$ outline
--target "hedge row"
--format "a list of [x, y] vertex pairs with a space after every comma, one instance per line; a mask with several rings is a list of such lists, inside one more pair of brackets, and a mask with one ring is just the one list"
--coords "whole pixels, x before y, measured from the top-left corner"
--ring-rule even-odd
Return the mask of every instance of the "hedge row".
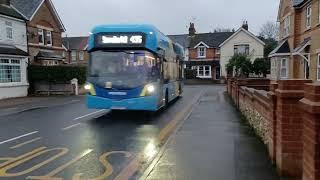
[[86, 80], [86, 76], [87, 70], [86, 72], [86, 67], [80, 66], [47, 66], [29, 65], [28, 68], [28, 78], [30, 83], [36, 82], [39, 81], [43, 81], [53, 83], [70, 83], [70, 82], [73, 78], [77, 78], [79, 83], [80, 84], [84, 84]]

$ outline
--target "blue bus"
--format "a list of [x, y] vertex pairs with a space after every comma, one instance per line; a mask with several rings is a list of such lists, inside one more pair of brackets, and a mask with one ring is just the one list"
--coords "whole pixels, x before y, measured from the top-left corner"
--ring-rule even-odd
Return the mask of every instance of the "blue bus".
[[175, 99], [181, 95], [183, 86], [183, 67], [182, 63], [184, 55], [184, 50], [180, 45], [172, 42], [171, 40], [152, 25], [102, 25], [94, 28], [91, 33], [88, 44], [88, 50], [90, 57], [88, 68], [87, 84], [84, 86], [87, 91], [87, 104], [88, 108], [100, 109], [123, 110], [132, 110], [155, 111], [167, 106], [169, 102]]

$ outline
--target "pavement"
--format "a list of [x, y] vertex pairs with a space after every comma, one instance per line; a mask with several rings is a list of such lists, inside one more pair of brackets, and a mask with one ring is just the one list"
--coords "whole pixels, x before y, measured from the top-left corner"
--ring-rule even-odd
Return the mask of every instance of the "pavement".
[[172, 136], [165, 147], [163, 151], [155, 161], [153, 167], [146, 172], [143, 179], [152, 180], [191, 180], [195, 179], [208, 180], [214, 179], [215, 180], [277, 180], [279, 178], [268, 157], [268, 154], [264, 145], [255, 135], [252, 129], [240, 118], [240, 114], [237, 111], [231, 104], [228, 97], [224, 93], [225, 87], [210, 86], [205, 88], [204, 92], [191, 114]]
[[55, 97], [34, 101], [18, 103], [0, 107], [0, 179], [70, 179], [74, 180], [91, 179], [183, 179], [279, 179], [269, 161], [265, 146], [254, 135], [249, 126], [241, 121], [237, 112], [227, 100], [223, 93], [225, 86], [203, 85], [204, 86], [195, 85], [193, 86], [185, 86], [183, 97], [174, 102], [166, 109], [151, 116], [141, 112], [113, 112], [106, 110], [87, 109], [84, 96], [74, 97]]

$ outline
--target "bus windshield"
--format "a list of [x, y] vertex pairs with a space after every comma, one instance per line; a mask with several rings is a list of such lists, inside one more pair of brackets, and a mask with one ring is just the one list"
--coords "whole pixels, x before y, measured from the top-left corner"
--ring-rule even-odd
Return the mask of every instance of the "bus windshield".
[[98, 85], [104, 87], [107, 82], [112, 84], [112, 88], [121, 89], [130, 89], [142, 86], [147, 84], [160, 78], [160, 62], [157, 62], [153, 54], [147, 51], [103, 51], [95, 51], [91, 53], [89, 67], [89, 81]]

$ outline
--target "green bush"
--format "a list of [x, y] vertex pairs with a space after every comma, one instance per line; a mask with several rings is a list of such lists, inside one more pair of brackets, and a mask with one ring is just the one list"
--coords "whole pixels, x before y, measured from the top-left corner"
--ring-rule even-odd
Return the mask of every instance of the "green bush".
[[84, 84], [86, 81], [86, 76], [87, 70], [86, 72], [86, 67], [80, 66], [47, 66], [29, 65], [28, 68], [28, 79], [31, 84], [34, 82], [41, 81], [52, 83], [70, 83], [70, 82], [73, 78], [77, 78], [79, 83], [80, 84]]
[[234, 69], [236, 71], [234, 72], [236, 77], [248, 77], [250, 73], [254, 72], [253, 71], [253, 67], [251, 62], [249, 58], [245, 55], [240, 55], [234, 55], [229, 61], [226, 65], [226, 70], [229, 75], [232, 74]]
[[263, 75], [265, 78], [267, 74], [270, 73], [270, 61], [266, 58], [258, 58], [256, 59], [255, 60], [253, 64], [253, 72], [257, 75]]

